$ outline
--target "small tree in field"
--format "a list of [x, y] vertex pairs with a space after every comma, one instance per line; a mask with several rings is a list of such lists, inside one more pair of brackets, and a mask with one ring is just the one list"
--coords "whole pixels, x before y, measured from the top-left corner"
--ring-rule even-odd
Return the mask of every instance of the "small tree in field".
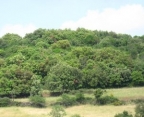
[[144, 117], [144, 103], [141, 103], [137, 105], [135, 109], [135, 114], [136, 112], [135, 117]]
[[35, 95], [30, 97], [30, 101], [32, 105], [32, 106], [42, 108], [42, 107], [46, 107], [46, 102], [45, 98], [39, 95]]
[[51, 112], [49, 114], [50, 116], [55, 117], [62, 117], [66, 116], [66, 113], [62, 106], [58, 105], [57, 105], [53, 107]]
[[103, 90], [99, 88], [94, 92], [95, 99], [97, 100], [102, 96], [105, 91], [106, 90]]
[[126, 111], [123, 111], [123, 113], [116, 114], [114, 117], [134, 117]]

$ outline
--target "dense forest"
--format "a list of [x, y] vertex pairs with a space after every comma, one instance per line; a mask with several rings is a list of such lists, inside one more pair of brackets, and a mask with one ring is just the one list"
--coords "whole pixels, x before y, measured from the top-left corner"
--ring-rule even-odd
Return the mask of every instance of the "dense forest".
[[49, 29], [37, 29], [32, 33], [26, 34], [23, 38], [16, 34], [6, 34], [0, 38], [0, 96], [9, 96], [13, 94], [13, 93], [17, 96], [23, 96], [30, 95], [31, 92], [36, 92], [40, 87], [45, 90], [49, 90], [53, 92], [62, 92], [84, 88], [102, 88], [125, 87], [140, 86], [144, 86], [144, 36], [132, 36], [125, 34], [118, 34], [114, 32], [100, 31], [95, 30], [93, 31], [82, 28], [78, 28], [76, 31], [68, 29], [63, 30]]

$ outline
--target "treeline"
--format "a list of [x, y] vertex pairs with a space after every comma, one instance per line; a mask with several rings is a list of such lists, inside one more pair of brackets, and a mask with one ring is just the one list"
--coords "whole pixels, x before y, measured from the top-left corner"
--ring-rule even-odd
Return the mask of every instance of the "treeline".
[[34, 92], [40, 87], [47, 89], [54, 92], [63, 92], [77, 89], [82, 88], [109, 88], [114, 87], [137, 86], [143, 86], [144, 84], [144, 36], [132, 36], [125, 34], [116, 34], [115, 32], [99, 31], [93, 31], [81, 28], [79, 28], [75, 31], [69, 29], [61, 30], [57, 30], [37, 29], [32, 33], [26, 34], [23, 38], [16, 34], [7, 34], [0, 38], [0, 96], [10, 96], [14, 94], [18, 96], [24, 96], [29, 95], [31, 91]]

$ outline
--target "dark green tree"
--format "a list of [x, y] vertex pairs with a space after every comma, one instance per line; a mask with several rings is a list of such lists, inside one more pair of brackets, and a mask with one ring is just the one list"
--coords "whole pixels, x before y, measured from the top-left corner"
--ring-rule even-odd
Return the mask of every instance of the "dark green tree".
[[46, 84], [47, 89], [51, 90], [52, 91], [64, 92], [67, 91], [79, 88], [82, 84], [81, 83], [81, 73], [79, 69], [72, 67], [64, 63], [58, 63], [58, 64], [54, 66], [51, 68], [49, 73], [46, 79], [45, 86]]

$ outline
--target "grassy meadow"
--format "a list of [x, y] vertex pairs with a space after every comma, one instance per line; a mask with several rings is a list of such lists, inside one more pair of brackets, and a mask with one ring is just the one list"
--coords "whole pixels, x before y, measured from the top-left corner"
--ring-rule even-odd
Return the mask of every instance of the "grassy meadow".
[[[80, 117], [114, 117], [115, 114], [123, 112], [125, 110], [130, 111], [128, 112], [134, 113], [134, 111], [135, 105], [131, 105], [115, 106], [109, 105], [105, 106], [101, 106], [85, 105], [81, 105], [79, 106], [75, 106], [67, 108], [65, 110], [67, 114], [67, 116], [65, 117], [69, 117], [75, 114], [78, 114], [82, 116]], [[49, 115], [48, 115], [51, 110], [51, 108], [50, 107], [39, 109], [40, 108], [24, 107], [8, 107], [4, 108], [0, 108], [0, 113], [1, 113], [0, 117], [49, 117]]]
[[[69, 117], [75, 114], [78, 114], [82, 116], [80, 117], [114, 117], [115, 114], [123, 112], [125, 110], [126, 110], [131, 113], [134, 114], [134, 110], [135, 106], [133, 103], [127, 103], [129, 104], [119, 106], [109, 105], [100, 106], [88, 105], [89, 104], [85, 105], [74, 106], [67, 108], [65, 108], [67, 115], [66, 117]], [[24, 107], [1, 107], [0, 109], [0, 113], [1, 113], [0, 117], [49, 117], [48, 113], [51, 111], [51, 106], [48, 106], [52, 103], [57, 102], [55, 101], [61, 97], [50, 97], [50, 96], [46, 98], [46, 99], [48, 107], [46, 108], [42, 108]], [[144, 88], [144, 87], [138, 87], [136, 88], [127, 88], [111, 89], [107, 89], [107, 95], [113, 95], [116, 97], [117, 97], [122, 100], [126, 100], [139, 99], [143, 99], [144, 97], [144, 92], [143, 94]], [[85, 96], [93, 97], [93, 96], [92, 92], [95, 90], [86, 90], [85, 92]], [[28, 98], [25, 98], [21, 99], [15, 99], [16, 101], [25, 102], [29, 101]]]
[[111, 94], [120, 99], [124, 100], [139, 99], [143, 99], [144, 97], [144, 92], [143, 94], [144, 90], [144, 87], [137, 87], [133, 88], [126, 88], [112, 89], [107, 89], [107, 93], [110, 94]]

